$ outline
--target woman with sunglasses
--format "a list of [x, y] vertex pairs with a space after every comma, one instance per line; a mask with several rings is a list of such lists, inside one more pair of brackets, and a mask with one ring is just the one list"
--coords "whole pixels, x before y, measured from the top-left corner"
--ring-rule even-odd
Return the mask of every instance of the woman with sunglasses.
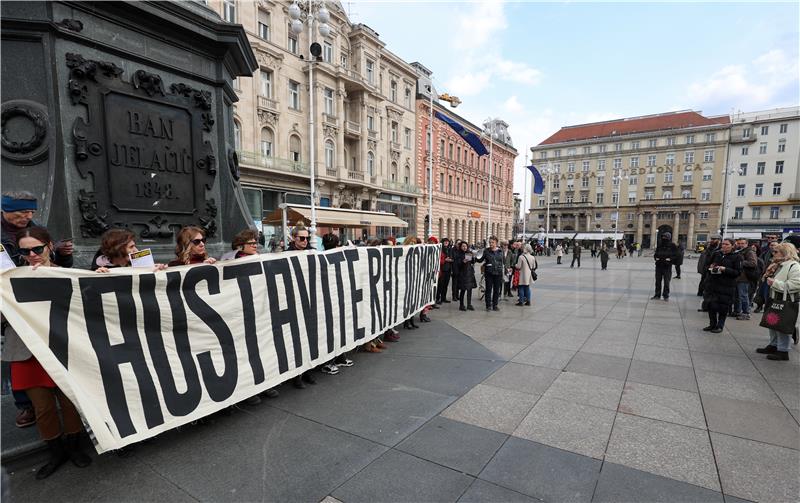
[[221, 260], [231, 260], [258, 254], [259, 241], [258, 240], [258, 231], [251, 229], [245, 229], [234, 236], [231, 245], [232, 251], [224, 254], [221, 258]]
[[[128, 229], [116, 228], [105, 232], [101, 238], [101, 244], [100, 248], [95, 255], [92, 261], [91, 270], [101, 273], [107, 273], [115, 268], [131, 266], [130, 255], [139, 252], [135, 242], [135, 234]], [[164, 268], [168, 267], [164, 264], [155, 264], [155, 271], [166, 269]]]
[[213, 264], [217, 261], [213, 257], [209, 257], [205, 247], [206, 241], [205, 231], [199, 227], [193, 226], [182, 227], [176, 237], [176, 246], [175, 250], [176, 258], [167, 265], [174, 266], [205, 263], [206, 264]]
[[[36, 474], [37, 479], [47, 478], [69, 459], [78, 467], [85, 467], [91, 464], [91, 458], [81, 450], [80, 443], [83, 426], [80, 416], [72, 402], [67, 398], [28, 349], [10, 325], [5, 331], [5, 342], [3, 350], [3, 360], [11, 362], [11, 381], [13, 390], [24, 390], [32, 402], [35, 410], [37, 420], [36, 424], [41, 438], [45, 441], [50, 452], [50, 459], [46, 464], [39, 468]], [[41, 267], [58, 267], [51, 259], [54, 247], [52, 240], [47, 230], [41, 227], [30, 227], [19, 231], [16, 237], [17, 250], [24, 262], [35, 270]]]

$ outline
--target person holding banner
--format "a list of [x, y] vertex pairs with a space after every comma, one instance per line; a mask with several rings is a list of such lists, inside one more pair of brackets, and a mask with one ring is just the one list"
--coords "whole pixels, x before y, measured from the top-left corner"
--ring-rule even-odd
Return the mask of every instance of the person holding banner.
[[[16, 234], [22, 229], [39, 226], [33, 219], [38, 208], [37, 199], [34, 195], [26, 191], [2, 192], [2, 210], [0, 214], [2, 241], [3, 246], [18, 266], [26, 265], [24, 258], [17, 253]], [[60, 267], [71, 268], [73, 264], [73, 245], [71, 237], [61, 240], [54, 245], [50, 260]]]
[[[91, 464], [91, 458], [82, 451], [80, 445], [80, 435], [83, 430], [83, 423], [74, 405], [59, 388], [22, 341], [12, 327], [7, 327], [5, 334], [6, 339], [2, 360], [11, 362], [11, 382], [13, 391], [25, 391], [33, 404], [37, 420], [37, 428], [42, 439], [46, 443], [50, 453], [50, 460], [36, 471], [36, 479], [40, 480], [48, 477], [69, 459], [78, 467], [85, 467]], [[30, 227], [22, 230], [17, 234], [16, 248], [23, 260], [35, 270], [40, 267], [58, 267], [51, 261], [54, 245], [47, 230], [41, 227]]]
[[[96, 253], [91, 264], [91, 270], [101, 273], [107, 273], [114, 268], [131, 266], [131, 255], [139, 252], [135, 242], [135, 234], [128, 229], [116, 228], [106, 231], [101, 238], [101, 247]], [[155, 264], [155, 270], [164, 270], [167, 266], [163, 264]]]
[[[407, 236], [403, 242], [403, 246], [411, 246], [415, 245], [420, 244], [419, 239], [415, 236]], [[415, 324], [413, 316], [404, 322], [402, 327], [405, 329], [417, 329], [420, 327]], [[424, 314], [424, 309], [421, 315], [421, 317], [423, 312]]]
[[[309, 232], [302, 221], [301, 221], [296, 224], [291, 233], [292, 241], [289, 245], [288, 251], [308, 251], [309, 239]], [[298, 389], [306, 389], [306, 383], [313, 385], [316, 384], [316, 380], [312, 375], [311, 370], [308, 370], [294, 377], [292, 381], [293, 386]]]
[[186, 226], [179, 231], [176, 237], [176, 246], [175, 250], [176, 258], [167, 264], [171, 267], [174, 266], [205, 263], [208, 264], [213, 264], [217, 261], [213, 257], [209, 257], [205, 247], [206, 239], [205, 232], [202, 228], [194, 226]]

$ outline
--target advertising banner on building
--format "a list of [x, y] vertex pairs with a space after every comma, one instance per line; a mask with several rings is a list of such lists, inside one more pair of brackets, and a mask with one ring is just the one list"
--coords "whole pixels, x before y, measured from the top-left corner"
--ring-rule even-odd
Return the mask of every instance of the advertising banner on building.
[[368, 341], [409, 318], [434, 301], [440, 249], [438, 245], [342, 248], [320, 253], [306, 252], [260, 255], [215, 264], [175, 267], [158, 272], [137, 268], [122, 268], [106, 274], [59, 268], [15, 268], [0, 273], [1, 312], [54, 381], [78, 407], [99, 452], [116, 449], [208, 415], [275, 386]]

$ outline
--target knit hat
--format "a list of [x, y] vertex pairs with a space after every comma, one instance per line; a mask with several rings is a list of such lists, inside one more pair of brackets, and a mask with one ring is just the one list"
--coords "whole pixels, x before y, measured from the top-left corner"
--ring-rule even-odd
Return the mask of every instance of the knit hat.
[[34, 198], [18, 198], [11, 195], [4, 195], [2, 197], [2, 211], [5, 212], [28, 211], [37, 211], [37, 200]]
[[664, 232], [662, 235], [662, 239], [671, 239], [671, 237], [672, 237], [670, 232]]

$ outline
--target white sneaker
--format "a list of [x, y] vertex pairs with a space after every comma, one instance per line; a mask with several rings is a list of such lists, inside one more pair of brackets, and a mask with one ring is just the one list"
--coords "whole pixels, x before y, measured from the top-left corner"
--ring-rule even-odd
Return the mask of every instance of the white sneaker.
[[321, 372], [327, 374], [331, 375], [335, 375], [339, 373], [339, 371], [338, 366], [332, 363], [330, 364], [326, 364], [321, 367]]
[[399, 331], [396, 330], [392, 328], [391, 327], [390, 332], [394, 335], [399, 335]]

